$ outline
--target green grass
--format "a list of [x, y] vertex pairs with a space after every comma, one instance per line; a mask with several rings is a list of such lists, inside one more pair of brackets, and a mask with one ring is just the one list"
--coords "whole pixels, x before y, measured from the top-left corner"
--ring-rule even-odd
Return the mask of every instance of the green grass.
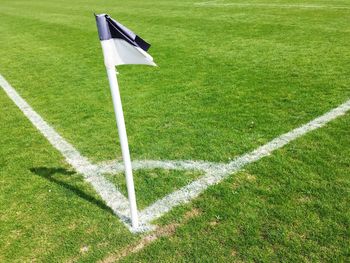
[[[0, 72], [38, 113], [85, 156], [95, 162], [121, 158], [111, 100], [93, 13], [106, 12], [135, 31], [152, 44], [150, 51], [159, 67], [121, 66], [119, 78], [132, 159], [202, 160], [227, 162], [316, 117], [350, 98], [350, 42], [349, 9], [319, 8], [283, 8], [263, 6], [197, 6], [195, 0], [165, 1], [87, 1], [0, 0]], [[178, 229], [173, 237], [163, 238], [141, 252], [126, 258], [128, 262], [177, 261], [223, 262], [234, 261], [349, 261], [349, 183], [350, 167], [349, 114], [329, 125], [298, 140], [207, 191], [193, 203], [177, 208], [156, 222], [162, 224], [178, 221], [186, 210], [195, 207], [203, 213]], [[70, 261], [95, 262], [141, 238], [130, 234], [87, 183], [64, 162], [63, 158], [35, 129], [0, 89], [0, 249], [0, 262], [21, 262], [25, 261], [54, 262]], [[141, 208], [199, 176], [195, 173], [158, 170], [140, 171], [134, 176]], [[248, 3], [299, 4], [321, 6], [350, 6], [348, 1], [261, 1]], [[124, 183], [120, 175], [109, 178], [124, 191]]]
[[[82, 177], [72, 172], [58, 152], [52, 149], [48, 142], [35, 130], [0, 89], [0, 99], [1, 105], [0, 118], [2, 123], [7, 125], [1, 125], [0, 152], [0, 174], [1, 192], [0, 205], [1, 209], [0, 232], [0, 262], [28, 262], [32, 261], [49, 262], [61, 262], [76, 258], [83, 260], [93, 261], [111, 250], [124, 246], [136, 238], [118, 221], [111, 211], [85, 182]], [[85, 255], [79, 251], [85, 246], [89, 246], [89, 253]]]
[[[138, 170], [133, 173], [134, 178], [135, 188], [137, 199], [138, 208], [141, 209], [145, 208], [161, 198], [183, 186], [185, 186], [195, 179], [204, 174], [197, 171], [169, 170], [159, 169], [160, 168], [151, 170], [147, 169], [143, 170]], [[110, 174], [105, 176], [127, 197], [127, 190], [125, 176], [123, 172], [118, 174]]]
[[[252, 262], [345, 262], [349, 260], [349, 236], [350, 216], [349, 209], [350, 197], [349, 193], [350, 185], [349, 177], [350, 165], [349, 135], [350, 115], [344, 118], [336, 121], [325, 128], [296, 141], [269, 157], [248, 167], [219, 185], [208, 189], [193, 205], [203, 213], [179, 229], [173, 237], [159, 240], [149, 248], [140, 253], [127, 258], [125, 262], [153, 262], [160, 258], [165, 262], [198, 262]], [[184, 212], [181, 208], [164, 218], [163, 223], [169, 223]]]

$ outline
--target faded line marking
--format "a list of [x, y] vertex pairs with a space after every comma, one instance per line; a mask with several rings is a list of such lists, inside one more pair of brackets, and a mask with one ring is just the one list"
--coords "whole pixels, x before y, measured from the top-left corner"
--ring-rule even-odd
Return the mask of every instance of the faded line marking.
[[200, 215], [201, 211], [195, 208], [185, 213], [185, 214], [181, 223], [173, 223], [160, 227], [156, 228], [154, 232], [143, 237], [135, 243], [125, 247], [114, 254], [111, 254], [99, 262], [102, 263], [108, 263], [117, 262], [131, 254], [136, 253], [140, 251], [148, 246], [158, 239], [162, 237], [167, 237], [171, 236], [175, 234], [177, 228], [187, 223], [191, 219]]
[[231, 6], [244, 7], [250, 7], [257, 8], [261, 7], [272, 8], [290, 8], [311, 9], [350, 9], [350, 7], [348, 6], [325, 5], [303, 4], [289, 4], [267, 3], [227, 3], [215, 1], [209, 1], [207, 2], [199, 2], [194, 4], [195, 6], [204, 7], [227, 7]]
[[[115, 188], [113, 184], [106, 180], [99, 171], [98, 166], [92, 164], [84, 157], [69, 143], [61, 136], [36, 112], [31, 107], [16, 91], [5, 79], [1, 74], [0, 77], [0, 85], [8, 96], [24, 114], [30, 121], [59, 152], [63, 155], [66, 160], [75, 170], [83, 175], [85, 180], [91, 184], [95, 190], [113, 211], [131, 231], [130, 220], [129, 203], [127, 198]], [[151, 226], [141, 226], [140, 231], [144, 228], [148, 229]]]

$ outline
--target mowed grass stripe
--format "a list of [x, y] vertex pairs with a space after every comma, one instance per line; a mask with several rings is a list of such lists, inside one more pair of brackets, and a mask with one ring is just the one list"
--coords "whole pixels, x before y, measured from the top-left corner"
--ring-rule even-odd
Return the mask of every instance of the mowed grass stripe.
[[[141, 67], [121, 67], [120, 81], [133, 159], [201, 159], [215, 161], [223, 161], [253, 149], [278, 135], [295, 127], [344, 101], [348, 94], [348, 62], [345, 58], [348, 50], [346, 18], [332, 13], [320, 14], [323, 19], [315, 19], [310, 12], [299, 14], [285, 12], [281, 14], [271, 11], [268, 16], [260, 16], [259, 11], [242, 12], [238, 11], [233, 13], [223, 10], [210, 15], [209, 11], [196, 12], [193, 19], [183, 17], [193, 9], [184, 12], [179, 6], [173, 11], [170, 19], [166, 19], [160, 12], [170, 9], [163, 6], [158, 12], [149, 7], [140, 13], [141, 21], [139, 25], [129, 15], [128, 7], [134, 7], [134, 1], [120, 8], [120, 15], [112, 4], [109, 9], [124, 21], [135, 25], [138, 32], [153, 44], [151, 52], [161, 66], [157, 70]], [[14, 65], [15, 70], [5, 69], [5, 77], [20, 82], [19, 88], [29, 102], [68, 139], [76, 144], [79, 150], [94, 160], [113, 159], [119, 151], [110, 98], [99, 45], [94, 32], [95, 28], [93, 19], [88, 23], [90, 15], [73, 5], [72, 20], [64, 16], [54, 16], [57, 10], [51, 10], [55, 22], [49, 25], [38, 19], [49, 20], [50, 12], [41, 19], [39, 14], [30, 16], [28, 10], [17, 12], [19, 16], [28, 17], [28, 24], [34, 26], [26, 33], [35, 32], [28, 45], [26, 41], [19, 41], [20, 33], [15, 39], [25, 50], [10, 48], [13, 57], [20, 56], [24, 59]], [[14, 17], [10, 28], [4, 32], [9, 34], [15, 30], [25, 31]], [[74, 24], [77, 15], [84, 19], [75, 26], [82, 28], [86, 24], [86, 30], [67, 28], [68, 20]], [[39, 50], [44, 36], [48, 37], [47, 47]], [[29, 62], [37, 57], [39, 62], [34, 68]], [[223, 27], [214, 18], [225, 22]], [[51, 4], [41, 3], [49, 10]], [[146, 19], [150, 11], [154, 13], [152, 17]], [[29, 95], [36, 91], [35, 100]], [[25, 80], [28, 88], [21, 86]], [[9, 64], [13, 60], [7, 55]]]
[[[350, 108], [350, 102], [349, 100], [336, 108], [302, 126], [280, 136], [251, 152], [246, 154], [227, 164], [218, 164], [211, 167], [211, 163], [207, 163], [208, 169], [205, 169], [205, 175], [195, 181], [190, 182], [190, 177], [180, 179], [169, 175], [169, 172], [159, 177], [165, 177], [165, 181], [152, 179], [149, 175], [141, 179], [136, 176], [136, 190], [141, 192], [141, 208], [146, 208], [140, 214], [141, 222], [147, 224], [170, 210], [175, 206], [188, 202], [195, 198], [209, 186], [217, 183], [232, 174], [242, 169], [246, 165], [259, 160], [269, 155], [274, 151], [309, 132], [319, 128], [338, 117], [345, 114]], [[78, 172], [82, 173], [86, 181], [90, 182], [95, 189], [107, 204], [124, 222], [127, 208], [127, 204], [125, 198], [119, 191], [120, 186], [125, 194], [125, 184], [122, 184], [121, 177], [111, 176], [110, 181], [118, 184], [116, 189], [107, 181], [101, 176], [101, 172], [99, 167], [92, 164], [77, 152], [73, 146], [68, 143], [32, 109], [0, 75], [0, 85], [3, 87], [7, 94], [33, 124], [50, 142], [55, 148], [59, 150], [69, 164]], [[157, 201], [149, 207], [145, 207], [144, 201], [150, 200]], [[159, 199], [165, 194], [171, 191], [165, 187], [169, 183], [173, 192], [163, 198]], [[175, 192], [176, 186], [184, 186], [184, 181], [188, 183], [179, 190]], [[178, 175], [182, 175], [182, 171], [174, 173]], [[162, 174], [159, 169], [155, 173]], [[157, 185], [161, 187], [156, 191]], [[152, 189], [152, 193], [148, 194], [150, 189]], [[146, 166], [143, 168], [150, 168]]]
[[[150, 52], [161, 66], [158, 71], [140, 67], [125, 67], [120, 69], [121, 87], [133, 157], [139, 159], [197, 159], [225, 162], [230, 158], [250, 150], [338, 105], [349, 97], [349, 31], [347, 11], [232, 8], [198, 8], [193, 5], [196, 1], [130, 1], [119, 3], [112, 1], [32, 1], [2, 0], [0, 21], [0, 71], [20, 92], [28, 102], [84, 154], [97, 161], [114, 159], [119, 150], [109, 92], [91, 12], [109, 12], [153, 44]], [[202, 216], [180, 228], [172, 238], [163, 238], [144, 252], [124, 260], [150, 262], [162, 258], [169, 262], [202, 260], [207, 261], [347, 261], [348, 194], [348, 116], [325, 128], [291, 145], [246, 171], [210, 189], [194, 206], [202, 210]], [[9, 143], [9, 137], [1, 136], [3, 142], [0, 153], [2, 180], [9, 188], [1, 193], [1, 239], [6, 249], [0, 250], [1, 260], [7, 262], [31, 260], [50, 262], [72, 260], [94, 262], [136, 241], [113, 216], [94, 202], [92, 189], [83, 190], [92, 203], [88, 202], [75, 192], [28, 171], [32, 167], [68, 168], [52, 161], [50, 146], [45, 142], [34, 145], [27, 151], [22, 150], [31, 139], [36, 141], [35, 132], [27, 134], [27, 126], [19, 130], [19, 123], [26, 120], [18, 113], [15, 119], [13, 104], [3, 102], [0, 94], [1, 106], [10, 105], [13, 109], [0, 117], [11, 125], [1, 125], [1, 134], [13, 134], [19, 139]], [[57, 171], [51, 177], [73, 185], [80, 190], [86, 187], [80, 176], [69, 175], [70, 170], [35, 170], [43, 175]], [[181, 206], [159, 221], [164, 223], [176, 221], [190, 206]], [[36, 185], [48, 188], [57, 195], [51, 199], [48, 190], [42, 196]], [[52, 44], [39, 43], [45, 35], [51, 39]], [[347, 5], [347, 1], [336, 1], [331, 4]], [[25, 189], [18, 187], [30, 177]], [[135, 9], [141, 19], [135, 19]], [[27, 195], [31, 198], [25, 203]]]

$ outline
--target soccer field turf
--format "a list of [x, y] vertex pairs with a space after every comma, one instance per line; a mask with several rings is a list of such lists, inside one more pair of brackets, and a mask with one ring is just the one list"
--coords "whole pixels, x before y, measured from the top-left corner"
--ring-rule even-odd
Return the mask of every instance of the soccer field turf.
[[[226, 163], [323, 114], [350, 99], [350, 1], [344, 1], [170, 1], [52, 1], [34, 0], [28, 1], [0, 0], [0, 73], [36, 111], [84, 156], [95, 163], [121, 159], [120, 151], [111, 98], [93, 13], [108, 13], [152, 44], [150, 51], [159, 67], [121, 66], [118, 74], [132, 160], [197, 160]], [[157, 262], [328, 261], [349, 261], [350, 225], [350, 113], [302, 137], [255, 163], [247, 166], [218, 185], [212, 186], [193, 202], [177, 207], [153, 223], [161, 227], [152, 238], [149, 233], [133, 235], [83, 178], [70, 167], [58, 151], [49, 144], [0, 88], [0, 184], [0, 262], [38, 261], [43, 262], [93, 262], [98, 261]], [[141, 209], [202, 175], [197, 171], [144, 170], [135, 172], [137, 199]], [[108, 174], [107, 178], [126, 194], [123, 174]]]

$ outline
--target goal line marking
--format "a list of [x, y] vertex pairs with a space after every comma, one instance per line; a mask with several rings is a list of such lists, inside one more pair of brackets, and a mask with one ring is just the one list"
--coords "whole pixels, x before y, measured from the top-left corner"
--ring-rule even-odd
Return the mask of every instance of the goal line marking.
[[0, 77], [0, 85], [8, 96], [24, 114], [29, 120], [42, 134], [52, 145], [55, 148], [63, 155], [67, 163], [71, 165], [77, 172], [82, 174], [85, 180], [91, 184], [95, 190], [113, 211], [129, 229], [131, 229], [130, 222], [129, 203], [126, 197], [111, 183], [99, 172], [98, 166], [91, 163], [88, 159], [83, 156], [68, 142], [33, 109], [17, 92], [5, 79], [1, 74]]
[[102, 175], [109, 173], [119, 173], [123, 171], [124, 167], [122, 163], [115, 161], [102, 162], [98, 164], [92, 164], [87, 158], [83, 156], [37, 113], [29, 105], [4, 78], [0, 74], [0, 85], [9, 97], [32, 123], [63, 156], [66, 160], [75, 170], [83, 175], [85, 180], [91, 184], [96, 191], [106, 203], [128, 228], [131, 232], [142, 232], [155, 228], [151, 224], [153, 220], [157, 219], [169, 211], [176, 206], [189, 202], [198, 196], [210, 186], [218, 183], [226, 178], [242, 169], [244, 166], [257, 161], [298, 138], [312, 131], [322, 127], [331, 121], [347, 113], [350, 109], [350, 100], [311, 121], [280, 136], [250, 152], [243, 155], [228, 163], [219, 163], [188, 160], [189, 161], [153, 160], [141, 160], [132, 162], [134, 170], [141, 169], [154, 169], [158, 168], [174, 170], [194, 170], [201, 171], [205, 174], [187, 185], [175, 191], [160, 199], [143, 210], [139, 212], [141, 227], [137, 229], [131, 228], [130, 219], [129, 204], [127, 198], [111, 183]]

